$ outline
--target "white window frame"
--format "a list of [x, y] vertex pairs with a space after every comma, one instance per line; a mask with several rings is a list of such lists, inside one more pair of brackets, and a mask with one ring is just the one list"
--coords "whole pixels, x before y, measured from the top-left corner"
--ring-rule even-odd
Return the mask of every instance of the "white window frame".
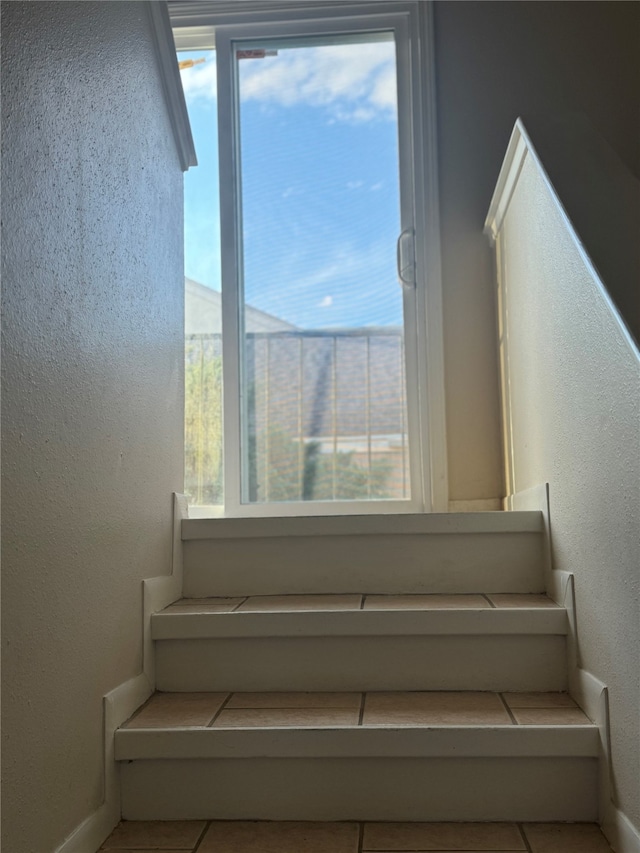
[[[407, 335], [407, 347], [414, 336], [415, 352], [407, 352], [407, 364], [415, 363], [418, 376], [407, 376], [417, 390], [412, 437], [418, 436], [418, 452], [413, 455], [411, 475], [419, 501], [360, 501], [304, 502], [269, 504], [242, 504], [240, 498], [239, 454], [228, 474], [225, 467], [225, 515], [246, 516], [277, 516], [309, 514], [362, 514], [448, 511], [447, 460], [445, 418], [442, 302], [437, 164], [432, 2], [394, 2], [339, 4], [285, 3], [253, 3], [185, 2], [169, 3], [177, 49], [229, 49], [229, 35], [263, 36], [271, 32], [278, 35], [308, 33], [315, 21], [324, 35], [366, 18], [369, 27], [372, 21], [406, 34], [408, 51], [397, 51], [409, 63], [410, 103], [399, 106], [399, 116], [408, 110], [413, 119], [408, 141], [411, 150], [400, 151], [400, 157], [409, 157], [413, 165], [411, 193], [401, 192], [402, 199], [413, 198], [411, 217], [416, 234], [422, 238], [415, 241], [416, 283], [415, 295], [416, 336]], [[237, 346], [239, 327], [237, 302], [233, 293], [226, 299], [223, 291], [223, 322], [227, 328], [235, 331], [223, 352], [225, 383], [240, 380]], [[239, 225], [236, 203], [230, 182], [220, 182], [222, 241]], [[224, 434], [239, 436], [240, 414], [239, 406], [225, 407]], [[232, 115], [231, 87], [222, 87], [228, 102], [218, 107]], [[236, 269], [223, 269], [223, 275], [237, 280]], [[235, 158], [235, 151], [220, 151], [220, 157]], [[222, 56], [220, 68], [231, 68]], [[221, 35], [216, 46], [216, 31]], [[401, 220], [408, 221], [405, 210]]]

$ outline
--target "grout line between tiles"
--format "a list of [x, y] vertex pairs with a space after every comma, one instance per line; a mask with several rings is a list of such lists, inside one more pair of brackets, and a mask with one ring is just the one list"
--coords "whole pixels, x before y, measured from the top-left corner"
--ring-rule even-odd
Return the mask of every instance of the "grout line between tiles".
[[362, 726], [363, 722], [364, 711], [366, 698], [367, 693], [363, 691], [361, 695], [361, 701], [358, 722], [358, 726]]
[[522, 837], [523, 842], [528, 853], [533, 853], [532, 848], [524, 830], [524, 825], [518, 822], [517, 826], [519, 830]]
[[[427, 849], [422, 846], [418, 848], [414, 847], [408, 848], [394, 848], [393, 853], [428, 853]], [[447, 853], [483, 853], [483, 851], [477, 849], [471, 850], [466, 846], [463, 848], [459, 847], [453, 848], [447, 848]], [[522, 848], [512, 848], [508, 850], [501, 851], [501, 853], [526, 853]], [[376, 853], [376, 851], [370, 848], [362, 848], [362, 852], [359, 849], [358, 853]], [[531, 848], [527, 846], [526, 850], [531, 853]], [[438, 851], [434, 853], [444, 853], [444, 851]]]
[[364, 610], [365, 601], [368, 596], [364, 594], [361, 597], [360, 607], [359, 608], [360, 610]]
[[496, 605], [495, 604], [490, 598], [488, 595], [483, 593], [482, 596], [489, 604], [491, 608], [496, 609], [497, 609]]
[[205, 836], [211, 824], [211, 821], [205, 821], [205, 825], [195, 845], [192, 850], [192, 853], [196, 853], [200, 847]]
[[136, 709], [136, 711], [132, 714], [128, 720], [124, 721], [121, 725], [121, 727], [126, 727], [126, 723], [127, 724], [131, 722], [138, 717], [141, 713], [154, 699], [158, 695], [159, 691], [154, 691], [144, 703]]
[[212, 727], [214, 723], [226, 707], [228, 703], [233, 695], [233, 691], [227, 694], [227, 697], [218, 709], [217, 711], [207, 725], [206, 728]]
[[502, 693], [498, 693], [498, 695], [513, 724], [517, 726], [519, 725], [511, 709], [505, 699]]
[[365, 825], [364, 822], [359, 822], [359, 829], [358, 842], [357, 853], [362, 853], [363, 848], [364, 830]]

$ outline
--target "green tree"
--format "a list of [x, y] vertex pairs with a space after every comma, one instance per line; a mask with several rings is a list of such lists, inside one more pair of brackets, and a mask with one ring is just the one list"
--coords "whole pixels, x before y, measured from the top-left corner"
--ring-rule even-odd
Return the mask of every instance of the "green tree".
[[213, 355], [211, 341], [196, 340], [187, 342], [185, 368], [185, 489], [195, 504], [215, 504], [223, 502], [222, 432], [222, 370], [221, 357]]

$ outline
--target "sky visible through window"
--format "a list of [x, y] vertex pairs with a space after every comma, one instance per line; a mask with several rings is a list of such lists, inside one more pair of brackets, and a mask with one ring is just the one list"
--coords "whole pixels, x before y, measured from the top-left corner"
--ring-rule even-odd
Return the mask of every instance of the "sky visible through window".
[[[399, 215], [398, 160], [394, 42], [384, 41], [278, 49], [277, 56], [240, 60], [240, 103], [242, 147], [245, 302], [301, 328], [327, 328], [402, 325], [402, 299], [396, 276], [395, 243], [400, 230]], [[206, 57], [206, 63], [181, 71], [199, 164], [185, 175], [185, 275], [220, 291], [220, 266], [215, 53], [180, 53], [180, 59]]]

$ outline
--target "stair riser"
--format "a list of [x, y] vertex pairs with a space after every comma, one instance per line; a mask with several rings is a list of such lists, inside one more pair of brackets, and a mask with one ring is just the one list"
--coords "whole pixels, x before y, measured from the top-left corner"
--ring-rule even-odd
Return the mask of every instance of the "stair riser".
[[348, 637], [302, 638], [258, 638], [234, 640], [165, 640], [156, 642], [156, 667], [157, 689], [163, 691], [329, 691], [434, 690], [559, 691], [566, 690], [566, 642], [564, 636], [557, 635], [489, 636]]
[[327, 759], [160, 760], [134, 761], [122, 765], [122, 817], [131, 820], [227, 819], [308, 820], [491, 821], [592, 821], [597, 819], [597, 760], [590, 758], [555, 758]]
[[372, 594], [497, 592], [538, 593], [543, 591], [540, 533], [484, 533], [474, 534], [393, 535], [281, 537], [189, 540], [184, 543], [184, 595], [188, 597], [261, 595], [277, 594], [368, 593]]

